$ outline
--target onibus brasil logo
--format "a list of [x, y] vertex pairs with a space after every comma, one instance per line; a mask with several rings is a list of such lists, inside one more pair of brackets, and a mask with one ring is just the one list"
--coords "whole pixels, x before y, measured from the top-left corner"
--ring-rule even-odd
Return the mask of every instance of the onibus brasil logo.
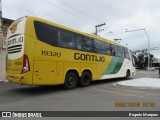
[[36, 113], [37, 112], [32, 113], [34, 112], [27, 112], [23, 111], [25, 112], [2, 112], [2, 117], [22, 117], [20, 118], [27, 117], [42, 117], [42, 114], [38, 112]]

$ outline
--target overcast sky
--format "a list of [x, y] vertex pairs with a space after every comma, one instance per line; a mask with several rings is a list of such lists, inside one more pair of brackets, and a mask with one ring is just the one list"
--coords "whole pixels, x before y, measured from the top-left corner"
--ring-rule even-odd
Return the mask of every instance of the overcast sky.
[[[148, 40], [144, 30], [139, 31], [135, 32], [125, 32], [127, 28], [129, 30], [144, 29], [147, 31], [150, 41], [150, 48], [160, 47], [160, 0], [2, 0], [2, 13], [3, 17], [12, 19], [16, 19], [23, 16], [30, 15], [36, 16], [52, 21], [59, 23], [84, 32], [91, 33], [95, 33], [95, 25], [97, 25], [105, 22], [107, 24], [100, 28], [105, 30], [99, 33], [100, 36], [110, 39], [122, 39], [121, 44], [127, 44], [131, 50], [136, 50], [143, 49], [148, 47]], [[160, 50], [155, 50], [157, 51], [152, 51], [153, 54], [160, 57]]]

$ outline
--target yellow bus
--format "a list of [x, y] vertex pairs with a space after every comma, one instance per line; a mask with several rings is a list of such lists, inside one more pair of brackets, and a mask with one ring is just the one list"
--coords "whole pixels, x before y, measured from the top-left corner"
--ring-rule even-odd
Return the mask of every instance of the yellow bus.
[[91, 81], [115, 78], [119, 78], [124, 77], [128, 78], [131, 76], [135, 75], [135, 67], [133, 66], [133, 62], [131, 53], [128, 48], [110, 40], [106, 39], [93, 35], [81, 32], [62, 25], [39, 18], [31, 16], [27, 16], [15, 20], [8, 30], [7, 37], [7, 54], [6, 71], [7, 79], [11, 82], [18, 84], [27, 85], [55, 85], [64, 84], [65, 89], [71, 89], [77, 86], [87, 87], [91, 82]]

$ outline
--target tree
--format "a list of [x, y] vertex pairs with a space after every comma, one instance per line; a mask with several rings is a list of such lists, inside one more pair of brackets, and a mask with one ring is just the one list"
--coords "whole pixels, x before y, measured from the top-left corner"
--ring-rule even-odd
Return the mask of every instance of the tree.
[[[144, 50], [137, 50], [134, 52], [135, 54], [138, 58], [137, 63], [136, 63], [138, 67], [138, 69], [143, 69], [148, 67], [148, 53], [147, 49], [142, 49]], [[149, 63], [151, 67], [153, 61], [154, 55], [150, 53], [149, 52], [150, 59], [150, 63]]]

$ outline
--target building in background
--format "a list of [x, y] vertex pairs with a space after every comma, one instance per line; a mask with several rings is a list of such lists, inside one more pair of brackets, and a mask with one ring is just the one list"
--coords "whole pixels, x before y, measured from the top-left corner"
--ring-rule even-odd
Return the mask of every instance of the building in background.
[[7, 35], [7, 31], [8, 27], [12, 24], [13, 20], [5, 18], [2, 18], [2, 29], [1, 27], [2, 35], [2, 40], [1, 38], [2, 42], [1, 40], [2, 48], [5, 49], [6, 47], [6, 42], [5, 42]]
[[152, 66], [153, 67], [157, 68], [160, 67], [160, 59], [159, 59], [155, 57], [154, 57], [153, 61]]
[[[6, 42], [5, 42], [7, 35], [7, 31], [8, 27], [12, 24], [13, 20], [5, 18], [0, 17], [0, 80], [5, 80], [5, 76], [6, 62]], [[2, 16], [2, 12], [1, 11], [0, 16]]]

